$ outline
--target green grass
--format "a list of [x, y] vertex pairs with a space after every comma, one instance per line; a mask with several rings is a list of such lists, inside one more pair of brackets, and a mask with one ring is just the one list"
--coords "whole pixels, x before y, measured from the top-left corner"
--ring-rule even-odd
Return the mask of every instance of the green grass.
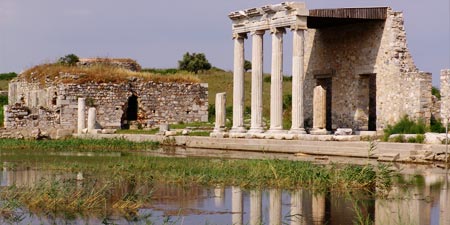
[[0, 95], [0, 128], [3, 127], [4, 123], [4, 113], [3, 106], [8, 104], [8, 98], [9, 97]]
[[11, 73], [0, 73], [0, 91], [4, 91], [8, 90], [8, 84], [10, 80], [18, 76], [17, 75], [17, 74], [13, 72], [9, 72]]
[[160, 146], [158, 142], [134, 142], [122, 139], [83, 139], [71, 138], [73, 139], [55, 140], [26, 140], [4, 139], [0, 139], [0, 151], [18, 151], [22, 150], [26, 152], [31, 150], [34, 151], [42, 151], [65, 152], [123, 152], [140, 151], [153, 150]]
[[[209, 104], [214, 106], [216, 93], [226, 92], [227, 96], [226, 106], [231, 108], [233, 104], [232, 100], [233, 92], [233, 76], [232, 72], [228, 72], [217, 70], [212, 70], [206, 72], [202, 74], [197, 74], [201, 81], [201, 82], [208, 83]], [[267, 119], [270, 117], [270, 82], [263, 82], [263, 117]], [[244, 82], [245, 100], [244, 104], [245, 108], [250, 109], [251, 105], [251, 73], [245, 73]], [[289, 78], [285, 78], [283, 84], [283, 96], [291, 95], [292, 86], [292, 82]], [[270, 79], [270, 75], [265, 74], [264, 77], [265, 80]], [[250, 115], [248, 109], [245, 115], [248, 119]], [[291, 120], [285, 116], [284, 115], [284, 119]]]
[[428, 129], [426, 125], [422, 120], [416, 121], [411, 120], [407, 117], [409, 116], [404, 116], [400, 121], [393, 125], [388, 125], [388, 126], [384, 131], [384, 136], [383, 141], [388, 141], [390, 135], [395, 134], [423, 134], [428, 131]]

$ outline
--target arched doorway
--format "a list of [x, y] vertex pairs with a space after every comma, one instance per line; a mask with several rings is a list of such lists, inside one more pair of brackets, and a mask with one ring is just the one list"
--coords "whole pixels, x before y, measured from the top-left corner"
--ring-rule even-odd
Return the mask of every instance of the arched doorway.
[[136, 121], [138, 118], [138, 97], [134, 94], [132, 94], [128, 99], [125, 105], [124, 104], [123, 112], [124, 112], [121, 119], [122, 129], [129, 129], [130, 125], [130, 121]]

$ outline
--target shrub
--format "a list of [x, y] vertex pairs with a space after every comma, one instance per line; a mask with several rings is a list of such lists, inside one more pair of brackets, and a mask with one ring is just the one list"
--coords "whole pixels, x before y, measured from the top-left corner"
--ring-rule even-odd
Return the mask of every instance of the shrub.
[[252, 69], [252, 63], [250, 61], [246, 60], [245, 59], [244, 65], [244, 69], [247, 73], [247, 71]]
[[441, 122], [442, 121], [436, 120], [432, 115], [430, 122], [430, 131], [436, 133], [445, 133], [445, 128]]
[[179, 65], [179, 70], [183, 70], [191, 72], [194, 72], [196, 75], [199, 71], [203, 71], [211, 69], [211, 65], [208, 61], [203, 53], [195, 53], [189, 54], [191, 53], [187, 52], [183, 55], [183, 60], [178, 61]]
[[79, 62], [79, 57], [74, 54], [69, 54], [65, 56], [58, 59], [58, 63], [60, 64], [72, 66], [76, 65], [77, 62]]
[[432, 95], [436, 96], [438, 100], [439, 99], [440, 101], [441, 97], [440, 90], [436, 87], [432, 87]]
[[388, 141], [389, 140], [389, 136], [393, 134], [424, 134], [427, 130], [427, 128], [423, 120], [414, 121], [410, 120], [408, 116], [404, 116], [399, 122], [392, 126], [390, 124], [384, 131], [384, 141]]
[[17, 77], [17, 73], [13, 72], [9, 72], [11, 73], [1, 73], [0, 76], [0, 80], [10, 80], [16, 77]]
[[155, 68], [144, 68], [146, 69], [142, 69], [141, 72], [146, 72], [156, 74], [166, 75], [167, 74], [176, 74], [179, 70], [176, 68], [159, 69]]

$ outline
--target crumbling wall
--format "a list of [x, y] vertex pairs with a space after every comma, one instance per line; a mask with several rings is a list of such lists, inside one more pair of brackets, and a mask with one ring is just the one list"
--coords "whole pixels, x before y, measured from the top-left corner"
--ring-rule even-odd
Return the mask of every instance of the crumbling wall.
[[[46, 87], [42, 87], [37, 84], [19, 81], [10, 83], [11, 102], [5, 109], [6, 114], [5, 127], [13, 129], [27, 127], [39, 127], [43, 129], [75, 129], [77, 125], [78, 98], [85, 98], [87, 107], [97, 107], [97, 124], [103, 128], [121, 128], [124, 113], [129, 97], [133, 95], [138, 96], [138, 122], [144, 127], [152, 127], [164, 123], [208, 121], [208, 91], [207, 84], [191, 83], [167, 83], [145, 82], [135, 80], [126, 83], [114, 84], [110, 83], [64, 84], [58, 84]], [[28, 93], [39, 93], [37, 94], [26, 94]]]
[[386, 21], [369, 21], [352, 24], [314, 29], [308, 29], [305, 48], [305, 68], [306, 74], [304, 92], [304, 99], [305, 119], [308, 121], [312, 119], [312, 109], [313, 89], [317, 84], [319, 78], [332, 77], [332, 128], [347, 127], [357, 130], [367, 130], [369, 111], [369, 93], [367, 76], [376, 76], [376, 130], [383, 130], [387, 125], [396, 123], [402, 116], [407, 115], [413, 118], [424, 118], [428, 123], [431, 116], [431, 74], [417, 71], [407, 46], [402, 13], [393, 11], [389, 8]]

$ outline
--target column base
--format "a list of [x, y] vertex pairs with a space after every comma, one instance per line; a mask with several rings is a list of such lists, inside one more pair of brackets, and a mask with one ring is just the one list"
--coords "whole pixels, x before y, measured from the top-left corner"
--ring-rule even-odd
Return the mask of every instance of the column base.
[[258, 127], [254, 128], [250, 128], [248, 131], [249, 134], [255, 134], [264, 133], [264, 129], [261, 127]]
[[294, 128], [288, 131], [290, 132], [287, 133], [292, 134], [307, 134], [304, 128]]
[[233, 127], [230, 131], [230, 133], [245, 133], [248, 131], [243, 127]]
[[311, 135], [328, 135], [329, 133], [326, 129], [320, 128], [313, 128], [310, 132]]
[[287, 132], [287, 130], [284, 130], [280, 128], [272, 128], [267, 131], [266, 132], [266, 133], [271, 134], [286, 134]]

